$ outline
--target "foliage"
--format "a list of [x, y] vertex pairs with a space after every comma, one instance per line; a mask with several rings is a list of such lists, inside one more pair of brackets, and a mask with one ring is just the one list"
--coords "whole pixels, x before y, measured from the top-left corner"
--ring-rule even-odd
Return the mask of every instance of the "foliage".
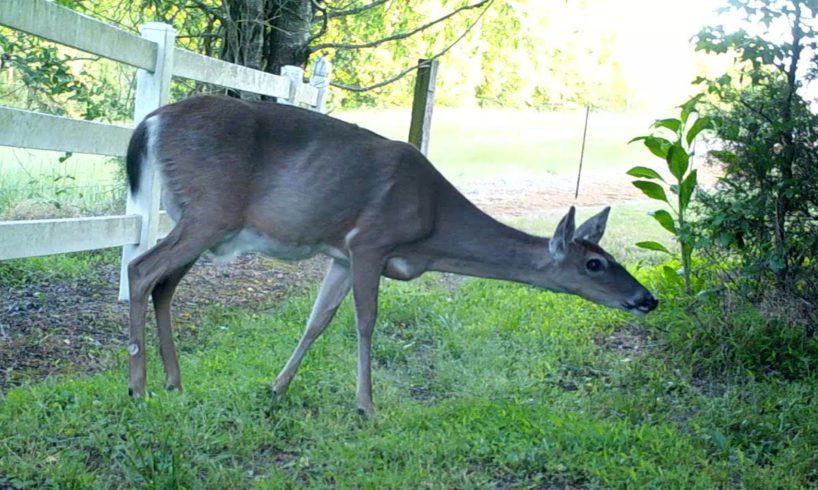
[[[680, 246], [681, 252], [682, 275], [686, 292], [691, 293], [691, 260], [696, 238], [688, 213], [697, 184], [697, 170], [692, 168], [690, 161], [694, 153], [694, 142], [701, 132], [712, 127], [712, 120], [705, 116], [699, 116], [694, 107], [700, 98], [694, 98], [681, 106], [680, 117], [657, 120], [651, 127], [656, 131], [651, 135], [634, 138], [631, 142], [641, 141], [652, 154], [665, 160], [669, 172], [673, 179], [669, 189], [677, 198], [669, 200], [665, 185], [666, 181], [658, 172], [648, 167], [638, 166], [632, 168], [626, 173], [639, 179], [632, 183], [649, 197], [667, 204], [672, 212], [660, 209], [653, 212], [652, 216], [661, 226], [674, 235]], [[643, 241], [636, 243], [638, 247], [672, 254], [667, 248], [655, 241]], [[665, 270], [668, 277], [678, 277], [674, 270], [668, 267]], [[665, 138], [662, 134], [672, 134], [672, 139]]]
[[114, 63], [94, 63], [93, 69], [88, 62], [94, 61], [66, 48], [59, 48], [54, 44], [5, 28], [0, 28], [0, 55], [2, 71], [8, 75], [0, 79], [0, 99], [6, 104], [58, 115], [66, 115], [89, 120], [120, 121], [128, 119], [132, 113], [132, 101], [128, 100], [128, 85], [130, 80], [121, 70], [117, 70]]
[[[704, 29], [698, 36], [696, 49], [719, 53], [734, 52], [736, 65], [732, 72], [711, 80], [699, 79], [714, 102], [709, 113], [720, 122], [717, 136], [724, 147], [710, 154], [723, 164], [725, 174], [714, 191], [702, 195], [703, 215], [700, 223], [711, 246], [735, 254], [744, 266], [743, 273], [754, 280], [749, 286], [762, 292], [771, 282], [780, 289], [811, 299], [818, 291], [814, 279], [818, 242], [818, 155], [815, 150], [818, 145], [818, 118], [799, 92], [804, 80], [814, 75], [815, 52], [807, 49], [818, 43], [818, 32], [811, 21], [818, 11], [815, 1], [766, 0], [758, 2], [730, 1], [728, 9], [741, 15], [746, 25], [761, 24], [768, 32], [760, 33], [743, 30], [727, 34], [721, 26]], [[783, 32], [785, 36], [773, 37], [769, 32]], [[811, 63], [809, 72], [802, 69], [805, 63]]]

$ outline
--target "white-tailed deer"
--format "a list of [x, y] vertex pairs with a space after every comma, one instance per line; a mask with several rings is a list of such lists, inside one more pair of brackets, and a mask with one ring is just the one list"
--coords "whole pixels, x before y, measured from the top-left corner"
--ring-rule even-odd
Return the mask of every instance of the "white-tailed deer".
[[248, 102], [230, 98], [209, 96], [190, 99], [155, 110], [136, 128], [127, 152], [127, 172], [132, 192], [137, 193], [152, 164], [163, 182], [165, 208], [177, 224], [166, 238], [129, 264], [130, 299], [129, 392], [136, 397], [145, 394], [145, 325], [148, 294], [153, 297], [167, 388], [181, 389], [181, 379], [171, 331], [170, 304], [176, 286], [198, 257], [208, 250], [220, 257], [254, 251], [282, 259], [301, 260], [322, 252], [332, 259], [302, 338], [272, 386], [275, 393], [282, 396], [309, 347], [322, 334], [345, 295], [352, 289], [358, 337], [357, 409], [372, 413], [370, 350], [381, 276], [407, 281], [431, 270], [520, 282], [554, 291], [574, 294], [600, 304], [642, 315], [654, 309], [659, 301], [598, 245], [606, 227], [608, 207], [575, 230], [573, 206], [560, 222], [552, 238], [533, 236], [495, 221], [465, 198], [413, 146], [384, 138], [356, 126], [314, 112], [270, 102]]

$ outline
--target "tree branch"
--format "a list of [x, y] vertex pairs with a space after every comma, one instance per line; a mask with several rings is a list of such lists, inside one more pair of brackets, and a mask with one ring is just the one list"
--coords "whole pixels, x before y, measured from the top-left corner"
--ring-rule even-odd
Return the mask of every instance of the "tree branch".
[[463, 11], [482, 7], [493, 2], [493, 0], [482, 0], [475, 3], [463, 6], [439, 18], [418, 27], [410, 31], [394, 34], [381, 39], [362, 44], [332, 43], [318, 44], [309, 48], [310, 53], [326, 49], [361, 49], [374, 47], [387, 42], [404, 39], [412, 36], [454, 16]]
[[312, 0], [312, 4], [315, 10], [318, 10], [322, 15], [318, 16], [314, 16], [314, 20], [320, 20], [321, 26], [317, 32], [308, 39], [307, 44], [308, 45], [325, 34], [328, 29], [328, 19], [327, 12], [326, 8], [320, 6], [320, 0]]
[[335, 82], [331, 82], [331, 86], [353, 92], [363, 92], [379, 88], [395, 82], [413, 71], [417, 70], [426, 62], [442, 57], [464, 38], [477, 24], [495, 0], [486, 0], [480, 3], [485, 5], [485, 7], [469, 26], [465, 29], [463, 33], [445, 48], [439, 52], [428, 58], [424, 61], [403, 70], [390, 78], [368, 86], [363, 87], [346, 85]]
[[[327, 15], [329, 19], [333, 18], [351, 15], [355, 15], [366, 11], [385, 3], [390, 0], [374, 0], [368, 4], [363, 5], [358, 7], [345, 10], [328, 11], [325, 15]], [[327, 10], [332, 10], [332, 7], [328, 7]]]

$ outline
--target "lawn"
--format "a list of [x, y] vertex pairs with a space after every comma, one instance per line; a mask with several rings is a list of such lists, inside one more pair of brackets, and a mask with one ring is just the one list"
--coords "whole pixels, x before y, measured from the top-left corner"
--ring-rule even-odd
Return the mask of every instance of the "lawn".
[[[458, 109], [439, 108], [434, 113], [429, 159], [454, 183], [500, 175], [523, 175], [532, 179], [541, 179], [550, 175], [575, 175], [580, 153], [585, 111], [542, 113], [528, 111]], [[0, 147], [0, 216], [23, 218], [45, 214], [51, 216], [104, 214], [121, 208], [125, 199], [121, 159], [76, 154], [61, 162], [64, 153]], [[644, 161], [647, 154], [640, 146], [625, 144], [634, 136], [643, 133], [652, 119], [648, 116], [626, 113], [591, 113], [584, 164], [585, 172], [613, 172], [622, 174], [637, 162]], [[393, 139], [405, 140], [408, 133], [410, 110], [365, 110], [337, 113], [332, 116], [359, 124]]]
[[[473, 178], [497, 175], [522, 174], [538, 177], [546, 175], [576, 175], [581, 151], [585, 111], [550, 112], [437, 108], [434, 112], [430, 139], [429, 158], [450, 180], [457, 182]], [[645, 160], [646, 152], [638, 145], [627, 145], [630, 139], [645, 132], [652, 120], [651, 116], [635, 113], [602, 113], [592, 112], [590, 116], [583, 167], [588, 172], [624, 172], [636, 163]], [[341, 113], [334, 116], [373, 130], [393, 139], [406, 140], [410, 119], [408, 110], [365, 110]]]
[[[0, 488], [748, 488], [814, 488], [818, 482], [818, 417], [815, 339], [794, 337], [794, 344], [778, 350], [799, 368], [777, 373], [751, 359], [715, 368], [731, 353], [770, 355], [771, 346], [759, 344], [771, 334], [747, 329], [747, 340], [724, 336], [715, 301], [688, 299], [656, 269], [648, 265], [634, 271], [663, 300], [659, 311], [641, 320], [573, 298], [514, 284], [432, 275], [411, 283], [384, 281], [374, 344], [374, 393], [379, 415], [370, 421], [355, 413], [355, 333], [348, 299], [330, 328], [313, 347], [283, 400], [274, 400], [268, 385], [295, 346], [315, 293], [306, 290], [256, 313], [212, 305], [200, 321], [181, 320], [176, 327], [188, 332], [180, 349], [185, 392], [162, 391], [160, 359], [149, 350], [149, 399], [132, 401], [126, 394], [126, 358], [120, 351], [116, 369], [89, 376], [59, 377], [10, 390], [0, 400]], [[637, 220], [636, 209], [614, 214], [607, 242]], [[752, 325], [762, 324], [750, 311], [741, 314]], [[700, 337], [711, 336], [717, 341], [710, 347]], [[64, 271], [82, 280], [83, 271]], [[157, 344], [151, 328], [148, 342]]]
[[146, 400], [130, 401], [125, 392], [124, 355], [117, 370], [79, 379], [58, 379], [10, 391], [0, 405], [0, 484], [18, 488], [297, 488], [526, 488], [541, 487], [620, 488], [706, 488], [744, 486], [751, 488], [808, 488], [817, 481], [818, 408], [812, 401], [818, 382], [747, 378], [742, 385], [696, 386], [688, 360], [658, 356], [656, 334], [675, 305], [646, 323], [573, 299], [514, 285], [474, 280], [457, 287], [433, 279], [411, 284], [388, 283], [383, 292], [374, 353], [377, 419], [364, 421], [354, 410], [355, 337], [349, 305], [343, 306], [336, 323], [315, 346], [283, 401], [276, 402], [267, 385], [294, 346], [311, 303], [309, 296], [297, 296], [269, 313], [256, 314], [213, 308], [199, 327], [198, 344], [182, 346], [182, 368], [187, 380], [185, 393], [162, 392], [158, 358], [150, 357], [149, 385], [156, 392]]
[[[315, 291], [298, 291], [283, 301], [249, 311], [212, 304], [199, 319], [181, 318], [175, 326], [185, 341], [178, 344], [186, 391], [171, 394], [161, 389], [161, 365], [152, 348], [149, 353], [149, 398], [135, 401], [127, 397], [125, 350], [110, 353], [117, 367], [93, 375], [57, 376], [0, 393], [0, 488], [818, 488], [818, 379], [818, 341], [789, 325], [766, 322], [752, 307], [736, 303], [726, 312], [722, 298], [711, 295], [688, 298], [655, 267], [664, 258], [632, 247], [634, 240], [659, 240], [670, 245], [668, 235], [645, 214], [654, 208], [645, 202], [615, 205], [604, 245], [621, 259], [661, 298], [660, 309], [642, 320], [570, 297], [514, 284], [431, 275], [410, 283], [384, 281], [374, 342], [374, 392], [378, 417], [363, 420], [355, 410], [355, 331], [348, 299], [328, 331], [313, 347], [283, 400], [274, 400], [268, 386], [297, 343]], [[430, 157], [454, 181], [500, 174], [565, 175], [575, 172], [584, 114], [472, 113], [436, 110]], [[586, 160], [588, 171], [622, 172], [645, 152], [623, 143], [643, 130], [649, 120], [592, 114]], [[7, 262], [0, 271], [0, 287], [15, 287], [15, 280], [40, 274], [58, 280], [91, 281], [95, 263], [75, 256]], [[341, 115], [394, 138], [404, 138], [409, 113], [363, 112]], [[512, 224], [540, 234], [550, 234], [560, 216], [557, 212], [535, 219], [512, 219]], [[75, 156], [54, 177], [86, 161]], [[599, 210], [579, 209], [580, 220]], [[93, 256], [115, 262], [115, 253]], [[157, 345], [153, 329], [149, 329], [149, 343]], [[36, 168], [48, 176], [48, 162]], [[98, 172], [114, 175], [115, 165]], [[81, 181], [97, 172], [85, 169]]]

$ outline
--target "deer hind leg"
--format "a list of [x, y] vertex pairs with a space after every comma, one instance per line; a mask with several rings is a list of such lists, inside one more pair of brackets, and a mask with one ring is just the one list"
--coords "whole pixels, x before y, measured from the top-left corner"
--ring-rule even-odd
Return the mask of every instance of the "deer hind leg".
[[304, 356], [312, 344], [323, 332], [329, 324], [342, 301], [349, 291], [351, 286], [350, 281], [350, 272], [348, 264], [332, 259], [306, 325], [305, 331], [288, 361], [275, 380], [272, 389], [275, 396], [281, 396], [285, 393], [290, 382], [294, 376]]
[[[207, 234], [202, 227], [187, 226], [181, 220], [166, 238], [130, 263], [128, 269], [130, 288], [130, 339], [128, 344], [129, 362], [129, 393], [133, 396], [141, 396], [145, 394], [145, 326], [148, 295], [153, 293], [158, 284], [166, 280], [174, 274], [179, 275], [183, 268], [192, 263], [213, 243], [215, 234]], [[158, 325], [160, 329], [160, 338], [166, 339], [171, 345], [169, 311], [167, 321]], [[163, 286], [164, 292], [159, 292], [163, 297], [167, 295], [168, 305], [173, 291], [168, 291], [167, 286]], [[167, 355], [168, 349], [164, 349], [163, 358]], [[178, 363], [174, 368], [178, 371]]]
[[182, 390], [181, 378], [176, 351], [173, 343], [170, 310], [172, 298], [179, 283], [196, 261], [187, 264], [172, 272], [154, 287], [152, 295], [160, 344], [159, 348], [165, 372], [166, 390]]

